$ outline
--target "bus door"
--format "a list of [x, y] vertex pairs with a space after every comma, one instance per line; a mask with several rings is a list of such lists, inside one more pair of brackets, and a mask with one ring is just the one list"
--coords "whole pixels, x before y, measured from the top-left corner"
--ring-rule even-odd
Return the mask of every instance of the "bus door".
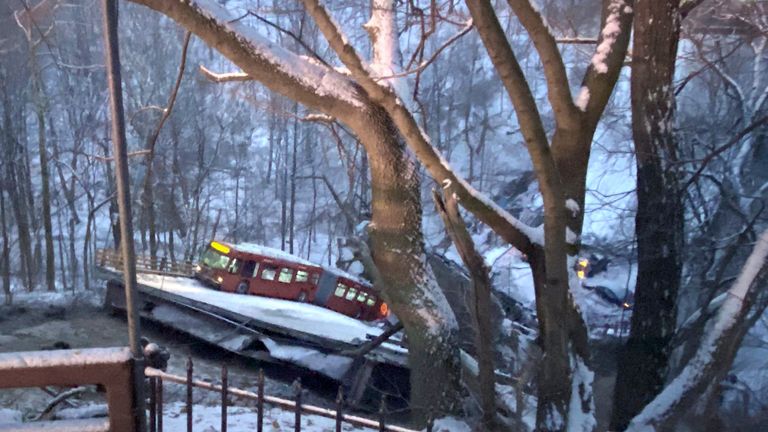
[[323, 271], [319, 281], [314, 303], [318, 305], [325, 305], [332, 294], [336, 284], [337, 276], [327, 271]]
[[239, 293], [243, 294], [250, 293], [251, 288], [253, 279], [258, 271], [258, 262], [251, 260], [247, 260], [241, 265], [240, 272], [240, 280], [237, 284], [235, 290]]

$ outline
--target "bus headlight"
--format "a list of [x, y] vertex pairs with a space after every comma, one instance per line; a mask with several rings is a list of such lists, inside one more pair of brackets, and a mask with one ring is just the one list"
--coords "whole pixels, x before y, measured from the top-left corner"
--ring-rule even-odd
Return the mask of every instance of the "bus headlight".
[[198, 264], [199, 265], [195, 265], [194, 270], [194, 271], [200, 273], [202, 269], [200, 265]]
[[223, 282], [223, 278], [222, 276], [218, 276], [216, 279], [217, 283], [220, 284]]

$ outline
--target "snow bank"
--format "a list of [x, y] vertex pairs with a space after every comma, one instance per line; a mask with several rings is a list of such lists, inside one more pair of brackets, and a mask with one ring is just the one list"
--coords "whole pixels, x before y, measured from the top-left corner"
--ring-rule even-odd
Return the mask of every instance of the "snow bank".
[[0, 408], [0, 425], [7, 423], [17, 423], [22, 421], [22, 413], [16, 410], [4, 408]]

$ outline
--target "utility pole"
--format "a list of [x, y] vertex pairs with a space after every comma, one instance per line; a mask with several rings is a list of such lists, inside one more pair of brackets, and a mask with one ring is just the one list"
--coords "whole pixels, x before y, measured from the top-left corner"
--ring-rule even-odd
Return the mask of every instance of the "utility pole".
[[144, 365], [143, 350], [140, 344], [140, 319], [137, 306], [137, 289], [134, 242], [130, 198], [127, 148], [126, 143], [117, 27], [118, 23], [118, 13], [117, 0], [103, 0], [103, 31], [104, 35], [108, 85], [110, 93], [111, 129], [120, 220], [121, 246], [130, 349], [134, 360], [134, 416], [137, 431], [142, 432], [146, 430], [144, 391]]

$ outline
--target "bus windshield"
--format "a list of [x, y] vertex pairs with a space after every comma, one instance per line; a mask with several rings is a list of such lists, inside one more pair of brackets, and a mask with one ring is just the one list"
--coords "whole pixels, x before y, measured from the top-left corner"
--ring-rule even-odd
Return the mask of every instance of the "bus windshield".
[[230, 258], [209, 247], [202, 256], [200, 261], [204, 265], [210, 268], [215, 269], [225, 269]]

